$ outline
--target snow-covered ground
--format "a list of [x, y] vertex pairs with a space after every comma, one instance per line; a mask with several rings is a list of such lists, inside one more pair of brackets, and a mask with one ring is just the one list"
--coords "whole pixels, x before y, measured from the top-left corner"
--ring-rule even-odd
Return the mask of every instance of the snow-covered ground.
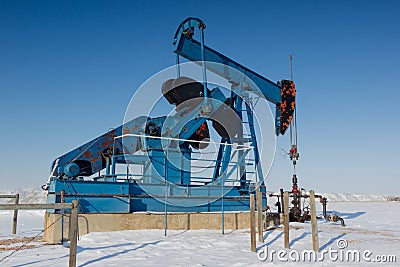
[[[78, 266], [260, 266], [283, 263], [278, 258], [279, 251], [281, 258], [288, 260], [284, 265], [312, 265], [341, 266], [348, 264], [361, 266], [370, 265], [380, 266], [385, 265], [396, 265], [396, 263], [382, 263], [372, 262], [378, 256], [385, 256], [394, 255], [400, 262], [400, 202], [377, 201], [373, 202], [357, 201], [349, 202], [328, 202], [328, 211], [334, 211], [345, 219], [346, 227], [342, 228], [339, 223], [326, 222], [320, 219], [318, 226], [320, 248], [325, 254], [319, 253], [317, 261], [324, 257], [322, 262], [309, 261], [293, 262], [296, 257], [305, 251], [312, 249], [310, 224], [291, 223], [290, 238], [290, 250], [283, 250], [283, 231], [279, 229], [269, 231], [264, 233], [264, 243], [257, 243], [260, 258], [265, 257], [264, 251], [273, 256], [272, 263], [270, 257], [264, 261], [258, 260], [257, 253], [250, 252], [250, 238], [248, 230], [226, 231], [225, 236], [219, 231], [206, 230], [190, 231], [168, 231], [166, 238], [163, 230], [151, 230], [92, 233], [79, 237], [77, 258]], [[20, 211], [18, 226], [18, 232], [16, 236], [10, 235], [11, 229], [12, 212], [6, 211], [0, 211], [0, 260], [10, 254], [12, 250], [3, 250], [4, 248], [17, 247], [27, 241], [18, 238], [29, 237], [39, 234], [43, 228], [43, 212], [31, 211]], [[33, 248], [20, 250], [0, 263], [1, 266], [67, 266], [69, 254], [68, 244], [62, 245], [46, 245], [40, 242], [40, 237], [38, 241], [32, 242]], [[353, 262], [353, 251], [361, 256], [361, 262]], [[3, 241], [12, 238], [18, 243], [8, 244]], [[340, 245], [347, 244], [347, 248], [338, 249], [338, 240]], [[335, 255], [339, 256], [339, 260], [335, 259]], [[346, 258], [350, 258], [350, 262], [346, 262]], [[342, 254], [344, 261], [340, 260]], [[371, 262], [366, 262], [369, 258]]]

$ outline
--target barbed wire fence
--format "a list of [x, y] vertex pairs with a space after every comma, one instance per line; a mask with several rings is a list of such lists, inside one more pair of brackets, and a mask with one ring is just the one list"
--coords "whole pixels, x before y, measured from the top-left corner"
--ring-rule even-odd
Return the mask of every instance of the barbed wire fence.
[[65, 215], [64, 215], [62, 216], [61, 216], [52, 223], [45, 228], [37, 234], [21, 245], [11, 252], [11, 253], [0, 259], [0, 263], [11, 257], [13, 255], [19, 251], [25, 248], [26, 247], [36, 239], [47, 230], [60, 220], [63, 216], [67, 216]]

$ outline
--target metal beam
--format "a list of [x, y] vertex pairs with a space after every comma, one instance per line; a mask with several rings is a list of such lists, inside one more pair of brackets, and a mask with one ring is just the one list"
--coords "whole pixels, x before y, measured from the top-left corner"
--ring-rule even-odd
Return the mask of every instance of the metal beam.
[[[250, 86], [247, 90], [267, 99], [269, 101], [275, 104], [281, 103], [280, 86], [266, 78], [240, 64], [218, 52], [206, 46], [205, 47], [205, 61], [218, 63], [220, 64], [207, 64], [207, 69], [211, 71], [233, 83], [240, 84], [243, 80], [244, 75], [250, 78], [262, 93], [262, 96], [257, 89]], [[179, 42], [175, 44], [175, 50], [174, 52], [183, 57], [196, 63], [201, 64], [202, 57], [201, 52], [201, 44], [196, 40], [187, 38], [186, 36], [182, 35], [179, 40]], [[238, 71], [233, 71], [225, 66], [228, 66]]]

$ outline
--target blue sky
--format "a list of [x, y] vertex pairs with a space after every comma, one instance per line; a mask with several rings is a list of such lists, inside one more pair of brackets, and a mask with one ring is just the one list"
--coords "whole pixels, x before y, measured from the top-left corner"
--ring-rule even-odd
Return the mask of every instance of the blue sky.
[[[0, 189], [38, 187], [46, 181], [51, 163], [56, 157], [120, 124], [129, 101], [136, 89], [149, 77], [159, 71], [174, 64], [175, 56], [172, 52], [172, 39], [179, 22], [190, 16], [201, 18], [207, 25], [205, 36], [206, 44], [274, 81], [289, 77], [289, 53], [294, 54], [294, 78], [298, 91], [298, 116], [300, 160], [298, 167], [299, 180], [302, 186], [320, 191], [390, 194], [398, 194], [400, 168], [398, 162], [399, 141], [400, 51], [400, 3], [395, 1], [256, 1], [251, 4], [245, 1], [6, 1], [0, 2], [0, 143], [2, 150], [0, 154]], [[288, 160], [278, 156], [269, 177], [270, 189], [289, 188], [291, 181], [291, 166]], [[284, 136], [278, 143], [278, 149], [287, 149], [288, 136]]]

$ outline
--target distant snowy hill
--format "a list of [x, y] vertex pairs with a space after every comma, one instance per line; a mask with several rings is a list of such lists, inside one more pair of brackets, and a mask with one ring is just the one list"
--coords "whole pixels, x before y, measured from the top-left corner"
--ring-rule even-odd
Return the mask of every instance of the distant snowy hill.
[[[361, 194], [339, 193], [316, 193], [323, 196], [327, 198], [331, 202], [338, 202], [361, 201], [373, 201], [375, 202], [388, 201], [388, 199], [396, 199], [392, 196], [377, 195], [369, 194]], [[46, 203], [46, 193], [48, 192], [38, 188], [35, 189], [31, 189], [9, 190], [0, 190], [0, 194], [13, 194], [20, 193], [20, 203]], [[0, 199], [0, 203], [13, 203], [14, 199]]]
[[386, 201], [388, 200], [388, 196], [378, 195], [363, 195], [359, 194], [339, 193], [321, 193], [322, 196], [326, 197], [328, 201], [342, 202], [351, 201]]
[[[13, 195], [18, 193], [20, 195], [19, 202], [22, 203], [46, 203], [46, 193], [48, 192], [41, 189], [19, 189], [17, 190], [0, 190], [0, 194], [3, 195]], [[0, 199], [0, 203], [14, 203], [14, 199]]]
[[[362, 201], [371, 202], [369, 201], [377, 202], [393, 200], [397, 199], [395, 198], [397, 197], [381, 195], [367, 194], [360, 194], [340, 193], [319, 193], [318, 191], [317, 195], [322, 195], [322, 196], [327, 198], [328, 202], [355, 202]], [[275, 195], [280, 193], [274, 193]]]

